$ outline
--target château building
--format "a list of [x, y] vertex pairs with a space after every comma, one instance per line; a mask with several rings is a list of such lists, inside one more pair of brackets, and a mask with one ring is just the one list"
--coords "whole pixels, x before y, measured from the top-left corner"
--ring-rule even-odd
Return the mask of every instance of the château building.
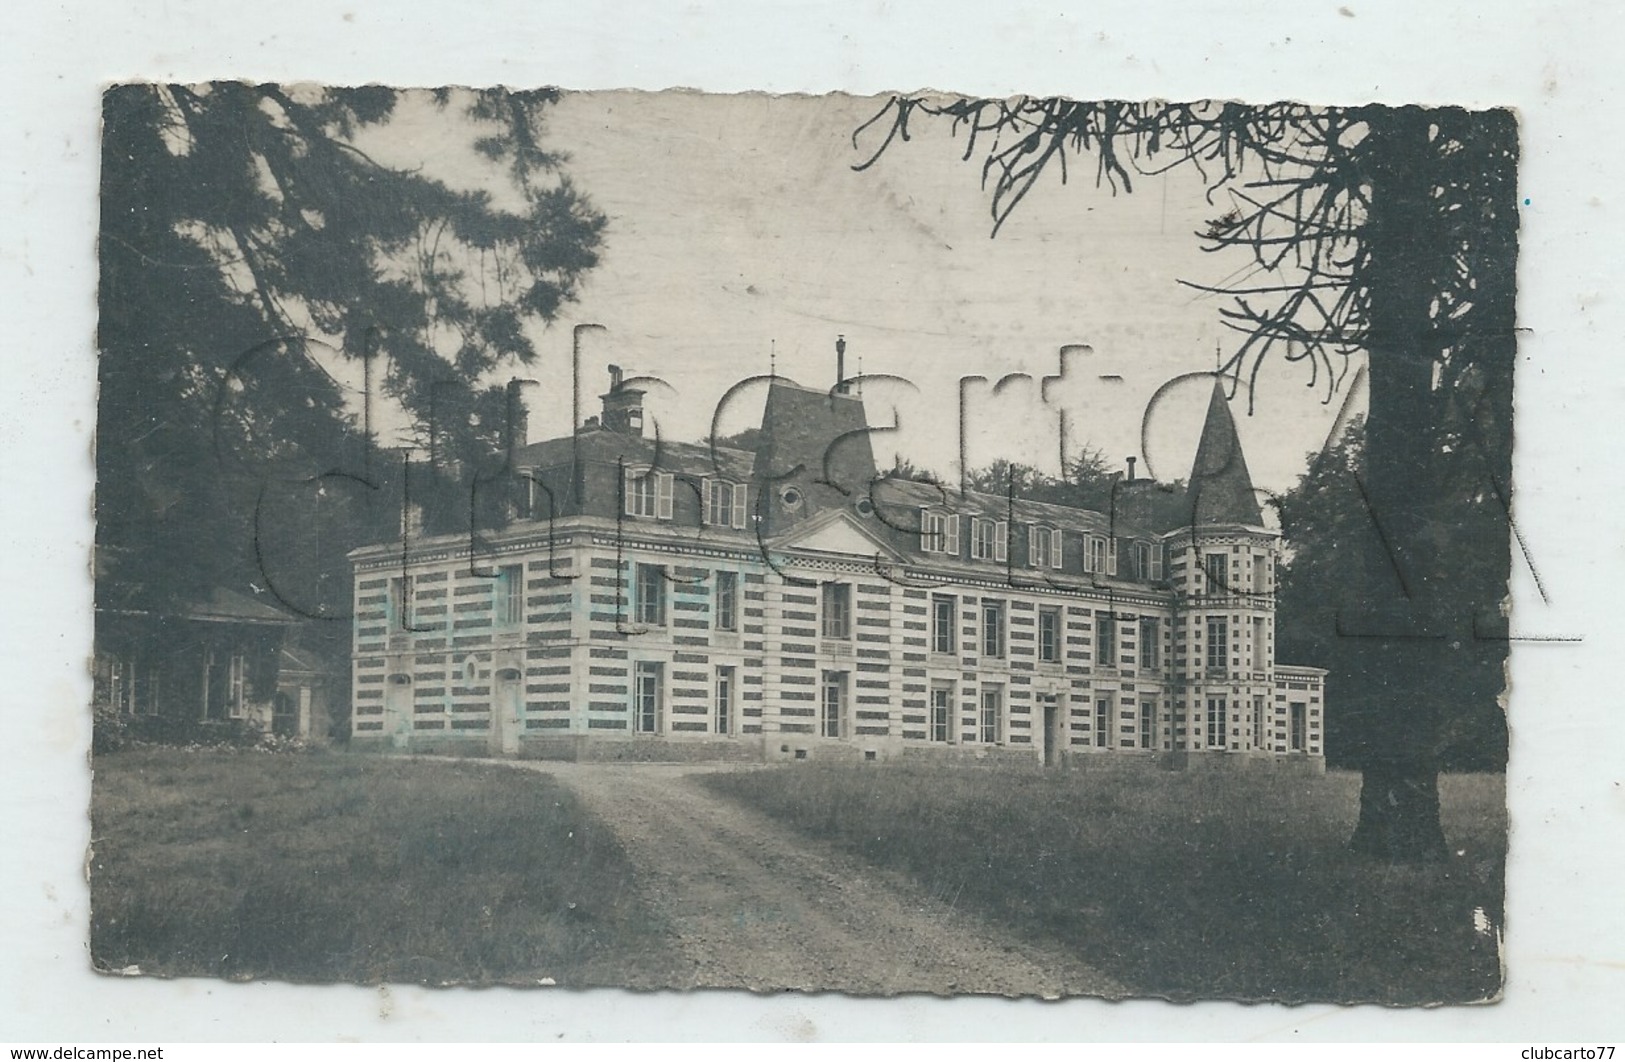
[[862, 401], [843, 382], [827, 392], [772, 378], [754, 450], [645, 438], [642, 391], [613, 367], [601, 414], [571, 435], [530, 443], [520, 417], [507, 456], [517, 490], [511, 520], [476, 535], [414, 535], [354, 551], [353, 744], [568, 759], [879, 759], [937, 757], [1085, 765], [1138, 757], [1172, 765], [1267, 761], [1323, 769], [1325, 670], [1275, 662], [1275, 593], [1280, 537], [1264, 525], [1222, 385], [1216, 383], [1178, 521], [1152, 519], [1143, 495], [1159, 485], [1120, 479], [1109, 513], [878, 475]]

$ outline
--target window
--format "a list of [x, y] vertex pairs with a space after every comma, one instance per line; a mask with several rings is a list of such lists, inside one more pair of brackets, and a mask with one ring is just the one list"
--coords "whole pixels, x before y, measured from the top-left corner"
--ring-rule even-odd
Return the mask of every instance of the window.
[[987, 744], [999, 744], [1002, 737], [1004, 690], [1002, 686], [984, 686], [981, 692], [981, 706], [978, 729], [980, 741]]
[[1204, 556], [1203, 566], [1207, 581], [1207, 592], [1211, 594], [1220, 593], [1228, 587], [1227, 568], [1227, 555], [1222, 553], [1209, 553]]
[[821, 634], [824, 639], [850, 640], [852, 631], [852, 589], [849, 584], [837, 583], [823, 583], [822, 588], [822, 609]]
[[932, 610], [931, 651], [940, 654], [952, 654], [956, 652], [957, 599], [949, 595], [932, 595]]
[[1254, 670], [1266, 670], [1268, 661], [1267, 644], [1267, 626], [1265, 616], [1255, 616], [1252, 621], [1253, 631], [1252, 662]]
[[1206, 703], [1206, 747], [1222, 749], [1226, 746], [1226, 699], [1222, 696], [1209, 696]]
[[714, 479], [708, 481], [707, 523], [713, 526], [743, 529], [746, 524], [746, 509], [747, 491], [744, 485]]
[[140, 674], [135, 674], [132, 666], [132, 677], [134, 685], [132, 710], [135, 714], [146, 715], [159, 714], [160, 674], [157, 666], [149, 666]]
[[1112, 704], [1110, 696], [1102, 696], [1096, 700], [1094, 724], [1094, 743], [1096, 747], [1104, 749], [1110, 747], [1110, 720]]
[[736, 673], [734, 666], [720, 666], [716, 669], [715, 692], [715, 730], [718, 735], [729, 735], [733, 733], [733, 722]]
[[656, 734], [663, 730], [663, 677], [664, 665], [658, 662], [641, 661], [635, 664], [633, 691], [633, 728], [635, 733]]
[[1307, 708], [1305, 702], [1293, 702], [1289, 703], [1289, 749], [1293, 752], [1304, 752], [1306, 748], [1306, 722]]
[[940, 682], [932, 684], [929, 695], [929, 704], [928, 737], [933, 742], [946, 743], [952, 740], [952, 724], [954, 687], [951, 682]]
[[1135, 576], [1140, 579], [1150, 581], [1159, 581], [1163, 579], [1163, 547], [1159, 544], [1144, 542], [1136, 542], [1134, 546], [1135, 554]]
[[1228, 624], [1226, 617], [1214, 616], [1206, 620], [1206, 665], [1209, 670], [1227, 670], [1229, 657]]
[[1007, 560], [1008, 525], [1006, 521], [997, 521], [981, 518], [973, 518], [971, 522], [971, 559], [976, 560], [990, 560], [1002, 562]]
[[719, 631], [738, 631], [738, 572], [726, 571], [717, 571], [715, 586], [716, 595], [714, 617], [715, 629]]
[[411, 629], [413, 617], [414, 578], [411, 574], [391, 578], [389, 585], [389, 624], [392, 629], [402, 630]]
[[1265, 699], [1261, 697], [1253, 697], [1253, 716], [1252, 720], [1253, 738], [1253, 745], [1255, 749], [1263, 749], [1265, 742]]
[[1003, 658], [1005, 654], [1005, 602], [984, 599], [981, 605], [982, 631], [982, 656], [990, 658]]
[[500, 567], [493, 582], [493, 621], [495, 625], [510, 627], [521, 625], [523, 618], [523, 566], [517, 564]]
[[1114, 537], [1095, 535], [1086, 540], [1084, 572], [1116, 576], [1118, 567], [1117, 558], [1117, 541]]
[[1139, 636], [1138, 641], [1139, 665], [1142, 670], [1154, 670], [1159, 667], [1160, 621], [1154, 617], [1142, 617], [1139, 622]]
[[1060, 530], [1038, 526], [1034, 526], [1029, 529], [1029, 562], [1032, 567], [1059, 569], [1063, 567], [1062, 552], [1062, 535]]
[[821, 695], [820, 734], [827, 738], [839, 738], [843, 736], [846, 698], [847, 672], [825, 671], [822, 677]]
[[1059, 608], [1041, 608], [1038, 613], [1038, 655], [1040, 661], [1052, 663], [1059, 662], [1061, 653], [1061, 613]]
[[673, 480], [672, 474], [651, 469], [638, 471], [627, 469], [624, 473], [624, 512], [629, 516], [672, 520]]
[[920, 515], [921, 539], [921, 550], [926, 553], [943, 554], [956, 557], [960, 554], [959, 537], [959, 515], [955, 514], [938, 512], [922, 509]]
[[120, 659], [115, 658], [109, 662], [105, 677], [108, 694], [108, 705], [121, 712], [126, 711], [127, 692], [124, 676], [126, 668], [124, 662]]
[[1138, 730], [1139, 748], [1144, 749], [1153, 749], [1155, 745], [1157, 702], [1155, 698], [1142, 697], [1138, 720]]
[[228, 714], [232, 719], [241, 719], [245, 716], [246, 700], [245, 696], [246, 662], [241, 652], [230, 654], [228, 665], [228, 698], [227, 702]]
[[1116, 658], [1116, 618], [1110, 613], [1100, 612], [1095, 615], [1095, 663], [1098, 668], [1114, 668], [1118, 666]]
[[660, 565], [638, 564], [636, 568], [636, 587], [635, 616], [638, 623], [653, 626], [664, 626], [666, 615], [666, 568]]
[[1252, 567], [1253, 581], [1252, 589], [1254, 593], [1261, 594], [1266, 593], [1268, 588], [1269, 561], [1267, 556], [1262, 554], [1254, 554]]

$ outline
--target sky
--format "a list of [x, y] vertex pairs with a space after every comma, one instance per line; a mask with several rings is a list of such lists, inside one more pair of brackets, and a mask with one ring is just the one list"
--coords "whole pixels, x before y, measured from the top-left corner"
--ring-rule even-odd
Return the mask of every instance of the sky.
[[[595, 413], [610, 363], [666, 382], [649, 388], [648, 415], [667, 437], [691, 439], [738, 430], [758, 423], [764, 386], [746, 388], [718, 414], [718, 402], [735, 382], [772, 371], [820, 389], [835, 384], [835, 337], [845, 335], [847, 373], [887, 374], [861, 387], [871, 425], [893, 427], [872, 440], [883, 468], [898, 454], [949, 479], [1001, 457], [1058, 472], [1061, 453], [1097, 448], [1115, 468], [1134, 455], [1141, 471], [1168, 480], [1187, 474], [1212, 380], [1188, 378], [1146, 414], [1153, 394], [1174, 378], [1208, 372], [1241, 338], [1219, 323], [1223, 300], [1179, 285], [1243, 277], [1253, 266], [1245, 252], [1205, 253], [1194, 233], [1230, 207], [1211, 201], [1193, 169], [1136, 181], [1133, 195], [1095, 186], [1092, 158], [1072, 158], [1066, 184], [1054, 166], [994, 238], [989, 195], [980, 185], [981, 144], [970, 161], [946, 122], [916, 124], [912, 141], [894, 143], [875, 167], [854, 171], [879, 142], [885, 122], [853, 145], [853, 132], [881, 107], [883, 99], [842, 96], [714, 95], [671, 91], [569, 93], [548, 114], [547, 145], [569, 155], [564, 172], [608, 219], [600, 262], [557, 322], [534, 336], [541, 358], [500, 372], [541, 381], [533, 392], [532, 438], [566, 434], [570, 423], [569, 369], [574, 325], [600, 325], [583, 334], [583, 412]], [[1255, 482], [1266, 490], [1288, 490], [1326, 437], [1349, 392], [1308, 387], [1307, 368], [1275, 360], [1261, 372], [1252, 416], [1243, 394], [1232, 406]], [[409, 103], [366, 147], [385, 160], [421, 168], [452, 183], [494, 187], [492, 173], [466, 149], [471, 133], [450, 111]]]

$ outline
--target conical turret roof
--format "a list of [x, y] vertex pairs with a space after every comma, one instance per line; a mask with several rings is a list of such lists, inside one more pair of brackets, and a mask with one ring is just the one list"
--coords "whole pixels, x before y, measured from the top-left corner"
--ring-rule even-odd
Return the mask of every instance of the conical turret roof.
[[1189, 482], [1189, 498], [1193, 525], [1241, 524], [1251, 526], [1262, 526], [1262, 517], [1222, 381], [1216, 378]]

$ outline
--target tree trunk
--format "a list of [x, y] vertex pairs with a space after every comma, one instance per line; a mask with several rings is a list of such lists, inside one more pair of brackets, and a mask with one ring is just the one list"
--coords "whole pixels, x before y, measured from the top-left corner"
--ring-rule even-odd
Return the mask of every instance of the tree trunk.
[[1359, 820], [1350, 842], [1352, 850], [1395, 863], [1418, 862], [1442, 857], [1447, 849], [1441, 825], [1437, 767], [1426, 762], [1378, 760], [1370, 763], [1363, 769]]
[[1350, 844], [1357, 850], [1392, 861], [1408, 862], [1441, 857], [1445, 851], [1438, 804], [1438, 697], [1451, 695], [1433, 680], [1446, 647], [1440, 555], [1435, 545], [1434, 521], [1449, 515], [1438, 512], [1435, 371], [1442, 354], [1431, 318], [1437, 259], [1450, 253], [1440, 237], [1430, 195], [1435, 179], [1427, 115], [1415, 109], [1373, 108], [1365, 142], [1372, 199], [1363, 238], [1368, 252], [1370, 389], [1363, 491], [1374, 531], [1352, 576], [1339, 628], [1351, 639], [1369, 698], [1362, 706], [1365, 739], [1359, 759], [1363, 772], [1360, 818]]

